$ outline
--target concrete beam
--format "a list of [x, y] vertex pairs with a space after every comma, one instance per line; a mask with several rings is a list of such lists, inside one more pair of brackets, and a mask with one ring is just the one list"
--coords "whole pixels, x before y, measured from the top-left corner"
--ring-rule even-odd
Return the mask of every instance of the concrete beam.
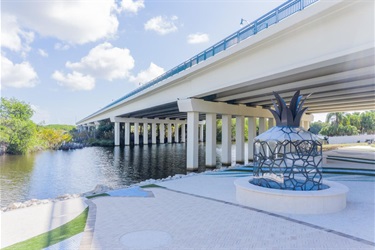
[[[240, 104], [235, 105], [219, 102], [211, 102], [200, 99], [186, 99], [177, 101], [180, 112], [193, 112], [208, 113], [229, 115], [238, 116], [251, 116], [267, 118], [273, 118], [272, 114], [266, 109], [259, 107], [250, 107]], [[303, 120], [314, 120], [309, 115], [305, 115]]]
[[[132, 118], [116, 117], [112, 117], [110, 118], [111, 122], [120, 122], [139, 123], [151, 123], [149, 124], [156, 123], [161, 123], [166, 124], [170, 123], [173, 124], [177, 121], [176, 120], [164, 119], [157, 119], [139, 118]], [[181, 124], [187, 124], [186, 120], [178, 120], [178, 123]]]

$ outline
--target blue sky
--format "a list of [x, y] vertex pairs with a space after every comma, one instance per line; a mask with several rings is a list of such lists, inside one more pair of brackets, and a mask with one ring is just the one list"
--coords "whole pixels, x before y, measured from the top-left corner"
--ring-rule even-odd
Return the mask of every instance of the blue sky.
[[55, 124], [72, 124], [129, 92], [141, 84], [150, 80], [209, 47], [239, 29], [241, 17], [251, 22], [281, 4], [284, 0], [245, 0], [239, 1], [201, 0], [90, 0], [81, 1], [59, 0], [1, 0], [1, 95], [8, 98], [13, 97], [30, 104], [36, 110], [33, 119], [36, 123]]

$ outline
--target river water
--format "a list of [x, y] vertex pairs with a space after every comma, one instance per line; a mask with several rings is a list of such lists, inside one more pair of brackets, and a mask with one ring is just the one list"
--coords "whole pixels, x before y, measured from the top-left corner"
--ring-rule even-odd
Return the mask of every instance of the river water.
[[[0, 184], [1, 206], [5, 206], [12, 202], [29, 200], [34, 198], [39, 199], [54, 198], [60, 195], [67, 194], [83, 193], [92, 190], [97, 184], [101, 184], [117, 188], [136, 183], [150, 178], [157, 179], [163, 178], [177, 174], [186, 174], [186, 144], [162, 144], [157, 145], [126, 147], [91, 147], [68, 151], [46, 151], [20, 156], [4, 155], [0, 157]], [[204, 144], [199, 145], [199, 165], [205, 166], [205, 154]], [[217, 160], [219, 167], [220, 157], [218, 153]], [[198, 170], [204, 172], [204, 166]], [[220, 151], [220, 145], [217, 150]]]

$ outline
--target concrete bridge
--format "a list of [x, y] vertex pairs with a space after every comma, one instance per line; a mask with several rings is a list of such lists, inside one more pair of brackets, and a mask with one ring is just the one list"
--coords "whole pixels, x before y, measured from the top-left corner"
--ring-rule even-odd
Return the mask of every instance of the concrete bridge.
[[[124, 124], [125, 130], [124, 139], [125, 145], [129, 145], [130, 127], [134, 126], [134, 143], [139, 144], [139, 126], [143, 125], [143, 135], [151, 134], [151, 142], [156, 143], [157, 134], [161, 135], [160, 143], [164, 143], [164, 135], [167, 134], [167, 142], [172, 144], [172, 132], [176, 142], [187, 142], [187, 170], [198, 169], [198, 142], [203, 139], [203, 129], [205, 126], [206, 156], [206, 166], [216, 166], [216, 119], [222, 119], [222, 163], [231, 165], [231, 119], [236, 118], [236, 162], [244, 162], [244, 122], [248, 123], [249, 159], [252, 159], [252, 139], [256, 134], [256, 123], [258, 119], [260, 133], [274, 125], [274, 120], [266, 108], [271, 106], [272, 92], [277, 91], [287, 102], [296, 90], [300, 89], [303, 95], [314, 93], [305, 103], [309, 110], [302, 120], [302, 126], [308, 128], [314, 113], [375, 109], [375, 84], [374, 1], [329, 0], [290, 0], [199, 54], [162, 75], [85, 118], [79, 121], [76, 125], [89, 125], [101, 120], [108, 119], [115, 123], [115, 146], [120, 144], [120, 125]], [[148, 144], [148, 136], [144, 136], [144, 144]]]

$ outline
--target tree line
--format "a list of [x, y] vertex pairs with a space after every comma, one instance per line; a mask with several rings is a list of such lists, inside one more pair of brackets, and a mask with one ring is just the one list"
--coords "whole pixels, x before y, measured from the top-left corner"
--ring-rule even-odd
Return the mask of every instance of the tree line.
[[34, 151], [49, 149], [56, 149], [64, 142], [68, 142], [73, 139], [70, 132], [74, 130], [76, 126], [64, 125], [48, 125], [46, 126], [35, 124], [31, 119], [34, 113], [34, 111], [29, 104], [27, 104], [14, 98], [7, 99], [2, 97], [0, 107], [0, 154], [4, 153], [13, 154], [23, 154]]
[[317, 134], [321, 134], [327, 136], [342, 136], [346, 135], [369, 134], [375, 134], [375, 110], [370, 111], [349, 113], [342, 112], [330, 113], [327, 114], [325, 122], [320, 121], [312, 123], [310, 127], [310, 132]]

